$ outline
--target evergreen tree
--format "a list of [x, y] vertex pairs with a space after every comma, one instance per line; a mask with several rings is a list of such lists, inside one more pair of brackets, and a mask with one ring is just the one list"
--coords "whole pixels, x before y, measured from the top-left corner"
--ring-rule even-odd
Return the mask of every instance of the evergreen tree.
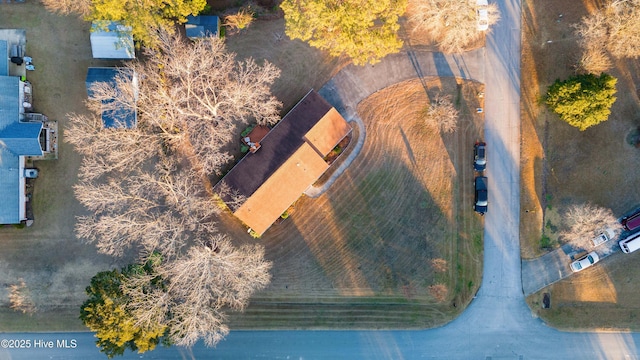
[[126, 308], [128, 297], [123, 294], [121, 287], [126, 277], [135, 274], [152, 272], [155, 259], [153, 257], [144, 265], [131, 265], [120, 271], [116, 270], [100, 272], [92, 278], [90, 286], [85, 289], [90, 298], [85, 301], [81, 308], [80, 318], [89, 329], [95, 332], [98, 339], [96, 343], [100, 350], [110, 358], [119, 355], [123, 355], [127, 349], [141, 353], [154, 349], [158, 343], [162, 341], [167, 329], [164, 325], [145, 327], [138, 326], [133, 316]]
[[563, 120], [582, 131], [590, 127], [607, 120], [611, 112], [610, 109], [616, 99], [616, 86], [617, 79], [605, 73], [598, 76], [589, 73], [576, 75], [564, 81], [556, 80], [548, 89], [545, 99], [545, 103]]

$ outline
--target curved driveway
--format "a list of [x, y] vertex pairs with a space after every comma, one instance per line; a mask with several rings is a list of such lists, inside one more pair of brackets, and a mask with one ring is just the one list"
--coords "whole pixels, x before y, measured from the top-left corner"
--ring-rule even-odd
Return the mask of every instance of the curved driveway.
[[[142, 356], [129, 353], [123, 358], [173, 359], [177, 358], [220, 359], [526, 359], [582, 358], [587, 359], [638, 359], [640, 335], [633, 333], [565, 333], [547, 327], [532, 315], [524, 300], [521, 278], [521, 265], [519, 249], [519, 180], [520, 126], [519, 120], [520, 74], [520, 0], [500, 1], [502, 20], [487, 37], [486, 49], [456, 56], [426, 53], [406, 53], [385, 58], [381, 64], [362, 68], [346, 67], [319, 92], [349, 120], [355, 116], [356, 104], [373, 92], [398, 82], [423, 75], [457, 76], [484, 81], [486, 85], [485, 112], [485, 137], [489, 145], [487, 176], [489, 180], [490, 208], [485, 221], [483, 282], [476, 298], [465, 312], [450, 324], [436, 329], [416, 331], [234, 331], [214, 349], [207, 349], [201, 343], [189, 351], [180, 348], [160, 349]], [[90, 333], [42, 334], [41, 339], [77, 339], [78, 347], [74, 349], [57, 349], [55, 354], [51, 349], [11, 350], [0, 349], [0, 359], [40, 359], [56, 354], [56, 358], [83, 359], [95, 357], [97, 353]], [[11, 338], [34, 339], [34, 334], [12, 334]]]

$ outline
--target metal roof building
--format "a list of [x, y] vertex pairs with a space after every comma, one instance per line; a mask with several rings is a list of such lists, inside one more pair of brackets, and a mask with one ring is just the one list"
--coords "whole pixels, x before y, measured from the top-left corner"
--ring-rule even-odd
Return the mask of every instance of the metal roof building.
[[[88, 96], [92, 97], [92, 86], [96, 83], [105, 82], [115, 86], [117, 76], [126, 76], [135, 88], [137, 81], [136, 74], [126, 69], [122, 69], [102, 67], [90, 67], [88, 70], [85, 84], [87, 89]], [[101, 117], [105, 128], [135, 128], [137, 121], [137, 112], [133, 109], [121, 107], [111, 110], [103, 110]], [[106, 105], [113, 102], [113, 100], [107, 100], [102, 103]]]
[[186, 25], [185, 23], [186, 36], [191, 39], [201, 38], [207, 36], [212, 36], [219, 37], [220, 31], [220, 21], [218, 17], [219, 16], [203, 15], [197, 16], [188, 16]]
[[102, 59], [131, 59], [135, 58], [135, 50], [131, 27], [122, 25], [118, 22], [113, 21], [97, 21], [92, 23], [90, 38], [93, 58]]
[[0, 76], [7, 76], [9, 71], [9, 58], [8, 45], [7, 41], [3, 40], [0, 40]]
[[22, 115], [21, 108], [21, 86], [19, 77], [0, 76], [0, 200], [0, 224], [16, 224], [26, 219], [25, 177], [24, 176], [25, 156], [41, 156], [43, 152], [40, 145], [39, 138], [42, 128], [42, 123], [26, 123], [20, 121]]

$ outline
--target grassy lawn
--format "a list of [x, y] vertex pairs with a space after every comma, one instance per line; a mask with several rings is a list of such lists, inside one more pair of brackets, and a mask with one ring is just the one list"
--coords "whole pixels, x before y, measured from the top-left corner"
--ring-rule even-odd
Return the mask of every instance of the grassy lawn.
[[[481, 84], [451, 80], [426, 79], [428, 92], [419, 81], [407, 82], [379, 92], [362, 103], [359, 112], [368, 129], [365, 147], [354, 163], [326, 194], [317, 199], [302, 198], [297, 202], [294, 214], [280, 225], [275, 226], [260, 240], [251, 239], [237, 219], [225, 213], [219, 220], [221, 230], [227, 232], [238, 242], [261, 242], [266, 248], [266, 257], [274, 263], [271, 286], [256, 296], [245, 313], [231, 315], [232, 328], [374, 328], [435, 326], [447, 322], [464, 309], [479, 287], [482, 267], [482, 221], [471, 211], [473, 198], [471, 157], [473, 142], [482, 137], [482, 116], [474, 111], [481, 104], [476, 95], [483, 90]], [[98, 254], [94, 246], [83, 243], [74, 237], [75, 217], [85, 212], [72, 194], [81, 159], [66, 142], [59, 142], [59, 160], [35, 163], [40, 170], [34, 193], [35, 225], [19, 230], [11, 226], [0, 228], [0, 331], [55, 331], [84, 329], [77, 318], [80, 304], [85, 300], [84, 288], [95, 273], [132, 262], [136, 254], [118, 260]], [[85, 113], [85, 77], [88, 66], [113, 66], [119, 63], [92, 60], [89, 42], [89, 25], [73, 17], [62, 17], [46, 12], [39, 3], [30, 0], [23, 4], [0, 4], [0, 27], [27, 29], [27, 54], [33, 57], [36, 70], [27, 74], [34, 87], [34, 109], [60, 122], [60, 136], [64, 137], [65, 113]], [[243, 58], [267, 59], [283, 70], [273, 90], [288, 111], [311, 87], [318, 89], [347, 62], [343, 59], [333, 59], [299, 41], [291, 41], [282, 36], [284, 24], [282, 18], [258, 21], [242, 33], [226, 38], [227, 47]], [[437, 92], [451, 95], [461, 112], [460, 130], [452, 135], [443, 135], [422, 125], [417, 114]], [[29, 317], [9, 309], [8, 288], [24, 280], [38, 311]]]
[[[563, 230], [562, 215], [570, 205], [588, 202], [611, 209], [617, 217], [639, 205], [640, 172], [637, 167], [640, 151], [627, 143], [626, 138], [629, 132], [637, 128], [639, 104], [637, 92], [640, 82], [637, 76], [640, 66], [637, 60], [618, 60], [608, 73], [618, 78], [617, 98], [608, 121], [581, 132], [563, 122], [541, 105], [539, 100], [546, 92], [547, 87], [557, 78], [565, 79], [574, 73], [574, 64], [579, 55], [579, 49], [570, 27], [595, 8], [598, 2], [587, 0], [580, 2], [544, 2], [537, 0], [528, 0], [523, 3], [522, 106], [522, 155], [521, 241], [523, 258], [533, 258], [547, 251], [541, 245], [558, 246], [558, 233]], [[640, 305], [636, 283], [640, 263], [632, 256], [616, 253], [591, 270], [573, 276], [529, 297], [528, 301], [532, 308], [551, 324], [564, 328], [637, 328], [638, 322], [633, 320]], [[551, 309], [541, 310], [542, 293], [551, 294]]]
[[471, 158], [473, 141], [481, 135], [481, 117], [474, 112], [479, 100], [474, 96], [482, 89], [480, 84], [432, 79], [428, 81], [429, 97], [438, 92], [458, 97], [462, 110], [461, 129], [453, 135], [443, 135], [420, 122], [419, 112], [429, 102], [425, 89], [418, 80], [398, 84], [373, 95], [361, 103], [358, 110], [366, 126], [366, 141], [361, 153], [327, 193], [316, 199], [303, 197], [297, 202], [294, 214], [280, 225], [274, 225], [263, 237], [267, 257], [273, 261], [273, 278], [270, 286], [254, 298], [245, 313], [232, 316], [232, 326], [256, 328], [303, 327], [375, 328], [436, 326], [448, 322], [467, 305], [480, 284], [482, 251], [482, 230], [480, 218], [472, 212], [472, 171]]

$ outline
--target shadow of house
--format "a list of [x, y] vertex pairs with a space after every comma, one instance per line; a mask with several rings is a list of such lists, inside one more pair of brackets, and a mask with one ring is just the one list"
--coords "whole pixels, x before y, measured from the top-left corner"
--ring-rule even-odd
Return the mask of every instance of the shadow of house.
[[96, 21], [92, 23], [90, 38], [93, 58], [98, 59], [131, 59], [135, 58], [135, 50], [132, 32], [132, 28], [121, 24], [115, 21]]
[[[248, 153], [213, 189], [230, 208], [235, 216], [252, 229], [256, 234], [261, 235], [284, 213], [291, 204], [330, 167], [324, 158], [342, 139], [350, 133], [351, 127], [337, 111], [315, 91], [311, 90], [294, 107], [262, 140], [258, 150], [253, 153]], [[238, 203], [238, 196], [245, 200]], [[229, 188], [232, 193], [224, 190]]]
[[192, 40], [209, 36], [218, 37], [220, 36], [220, 20], [218, 16], [208, 15], [201, 15], [197, 16], [188, 16], [187, 21], [185, 25], [186, 36]]
[[[101, 83], [106, 83], [115, 90], [116, 93], [119, 92], [118, 85], [118, 77], [121, 77], [120, 86], [131, 84], [134, 88], [132, 92], [134, 95], [133, 103], [137, 98], [137, 75], [132, 71], [128, 69], [121, 69], [102, 67], [89, 67], [85, 83], [86, 85], [88, 96], [91, 99], [94, 95], [95, 86]], [[102, 99], [103, 109], [101, 118], [105, 128], [135, 128], [137, 123], [137, 112], [134, 104], [127, 104], [126, 101], [120, 101], [116, 103], [116, 99]]]

